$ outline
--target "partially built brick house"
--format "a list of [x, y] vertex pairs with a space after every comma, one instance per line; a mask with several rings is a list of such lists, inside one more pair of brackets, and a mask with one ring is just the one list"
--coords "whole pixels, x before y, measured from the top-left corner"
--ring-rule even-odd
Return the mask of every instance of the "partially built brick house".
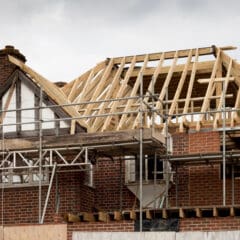
[[[83, 232], [113, 232], [156, 231], [156, 236], [169, 239], [180, 239], [184, 236], [190, 238], [187, 231], [196, 231], [200, 239], [210, 239], [206, 232], [221, 231], [221, 235], [231, 239], [240, 235], [240, 230], [239, 147], [240, 64], [226, 54], [227, 49], [232, 51], [235, 47], [210, 47], [113, 58], [107, 59], [69, 83], [52, 83], [26, 65], [26, 57], [12, 46], [6, 46], [0, 53], [0, 102], [1, 152], [0, 171], [1, 193], [0, 199], [2, 234], [3, 239], [40, 239], [40, 235], [46, 239], [84, 239], [90, 237]], [[126, 240], [127, 235], [117, 236]]]

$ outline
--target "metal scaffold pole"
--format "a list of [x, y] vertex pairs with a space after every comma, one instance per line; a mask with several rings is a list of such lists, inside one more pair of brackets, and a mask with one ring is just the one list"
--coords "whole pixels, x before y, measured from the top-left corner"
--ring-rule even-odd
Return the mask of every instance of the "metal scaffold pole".
[[139, 190], [140, 208], [140, 232], [142, 232], [143, 213], [142, 211], [143, 209], [143, 202], [142, 204], [143, 196], [143, 141], [142, 143], [143, 135], [143, 77], [141, 73], [140, 82], [140, 120], [139, 141], [140, 147], [139, 145], [140, 151], [139, 150], [140, 158], [140, 170], [139, 185]]
[[222, 123], [223, 133], [222, 148], [223, 172], [223, 206], [227, 205], [226, 204], [226, 105], [225, 98], [226, 84], [224, 80], [223, 83], [223, 102], [222, 107], [223, 119]]
[[167, 101], [166, 105], [165, 114], [166, 118], [165, 123], [165, 131], [166, 147], [166, 157], [164, 166], [164, 170], [166, 179], [166, 195], [165, 193], [166, 201], [166, 207], [168, 207], [169, 203], [168, 195], [169, 181], [169, 177], [168, 160], [169, 143], [168, 130], [168, 119], [169, 121], [168, 116], [169, 118], [168, 113], [168, 87], [166, 90], [166, 103]]
[[39, 175], [39, 223], [41, 223], [42, 213], [42, 111], [43, 93], [42, 88], [40, 88], [39, 108], [39, 142]]

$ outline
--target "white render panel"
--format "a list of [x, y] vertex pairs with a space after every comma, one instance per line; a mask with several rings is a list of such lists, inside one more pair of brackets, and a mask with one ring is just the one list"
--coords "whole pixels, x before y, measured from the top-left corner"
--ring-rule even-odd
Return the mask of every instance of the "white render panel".
[[[12, 112], [6, 112], [5, 118], [4, 119], [3, 124], [15, 124], [16, 122], [16, 112], [14, 111]], [[15, 88], [9, 105], [8, 110], [12, 110], [16, 109], [16, 90]], [[3, 132], [12, 132], [16, 131], [16, 125], [11, 125], [13, 126], [3, 126]], [[4, 95], [2, 98], [2, 104], [3, 108], [4, 108], [6, 101], [8, 97], [9, 89]]]
[[[22, 93], [21, 96], [22, 104], [22, 108], [33, 108], [34, 106], [34, 98], [35, 100], [34, 94], [30, 88], [23, 82], [22, 81], [21, 88]], [[33, 122], [35, 121], [35, 111], [33, 110], [23, 110], [21, 114], [22, 119], [22, 123]], [[34, 130], [35, 126], [35, 124], [23, 124], [22, 126], [22, 130]]]

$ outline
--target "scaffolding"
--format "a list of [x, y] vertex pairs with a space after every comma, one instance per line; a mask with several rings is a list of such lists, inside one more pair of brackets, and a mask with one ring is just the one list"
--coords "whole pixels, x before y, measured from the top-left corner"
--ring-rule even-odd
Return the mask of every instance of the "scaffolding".
[[[39, 99], [39, 105], [34, 107], [10, 109], [4, 108], [0, 111], [2, 135], [1, 153], [2, 159], [0, 166], [2, 177], [2, 195], [4, 187], [12, 181], [6, 182], [9, 176], [13, 176], [13, 171], [32, 171], [32, 178], [38, 176], [38, 180], [30, 184], [39, 186], [39, 223], [43, 224], [55, 173], [62, 171], [86, 171], [89, 175], [89, 185], [93, 185], [93, 171], [91, 157], [97, 150], [107, 154], [110, 148], [113, 155], [123, 159], [126, 154], [125, 149], [139, 156], [139, 209], [140, 231], [142, 231], [143, 209], [143, 168], [144, 154], [154, 154], [154, 187], [157, 183], [157, 170], [156, 163], [157, 155], [161, 155], [163, 163], [163, 174], [166, 187], [160, 208], [169, 208], [169, 196], [168, 192], [173, 173], [178, 179], [178, 171], [172, 172], [171, 164], [177, 166], [181, 164], [205, 164], [211, 162], [222, 162], [223, 166], [223, 206], [226, 206], [226, 159], [239, 158], [240, 153], [236, 152], [232, 153], [226, 151], [226, 132], [229, 128], [233, 131], [239, 130], [237, 125], [238, 119], [240, 90], [227, 92], [231, 82], [238, 83], [238, 65], [222, 51], [233, 48], [230, 47], [220, 48], [213, 47], [209, 48], [194, 49], [110, 59], [101, 63], [66, 86], [62, 90], [68, 97], [68, 101], [61, 101], [53, 96], [56, 103], [47, 106], [43, 106], [43, 93], [49, 94], [48, 86], [54, 89], [57, 96], [60, 91], [46, 83], [42, 77], [11, 56], [10, 61], [17, 65], [34, 79], [40, 87]], [[222, 131], [222, 152], [214, 154], [197, 154], [190, 156], [173, 156], [170, 147], [170, 134], [173, 128], [179, 132], [190, 131], [201, 131], [206, 126], [210, 127], [210, 131]], [[21, 125], [32, 124], [38, 125], [38, 139], [24, 145], [5, 138], [4, 127]], [[43, 123], [62, 121], [71, 121], [68, 139], [45, 137], [43, 133]], [[38, 111], [38, 119], [26, 122], [7, 123], [2, 121], [8, 112], [22, 112], [31, 110]], [[51, 119], [43, 119], [43, 109], [64, 109], [68, 116]], [[193, 85], [198, 71], [201, 77], [197, 80], [199, 84], [207, 84], [205, 96], [192, 96]], [[203, 63], [198, 62], [200, 56], [215, 54], [216, 60]], [[44, 206], [42, 206], [42, 186], [48, 183], [48, 190]], [[87, 132], [78, 134], [87, 138], [75, 138], [77, 125], [84, 127]], [[178, 81], [174, 88], [169, 84], [176, 70]], [[190, 75], [187, 84], [185, 98], [180, 96], [186, 80], [187, 74]], [[105, 135], [109, 141], [92, 143], [93, 138], [97, 139]], [[226, 77], [219, 73], [220, 59], [226, 71]], [[147, 61], [158, 61], [157, 66], [147, 68]], [[177, 65], [177, 61], [180, 57], [186, 59], [186, 64]], [[173, 61], [170, 66], [163, 66], [163, 62], [169, 59]], [[165, 77], [163, 84], [157, 85], [161, 74]], [[178, 206], [178, 187], [176, 183], [176, 206]], [[118, 92], [113, 94], [120, 79], [122, 83], [118, 88]], [[87, 87], [92, 88], [92, 97], [88, 95]], [[233, 164], [232, 188], [234, 189], [234, 164]], [[225, 103], [228, 98], [232, 107], [228, 108]], [[211, 109], [211, 104], [214, 100], [216, 109]], [[154, 206], [157, 207], [156, 200], [158, 196], [154, 196]], [[234, 190], [231, 200], [234, 206]], [[48, 177], [47, 182], [43, 177], [45, 173]], [[142, 66], [134, 66], [141, 61]], [[108, 87], [110, 80], [113, 84]], [[231, 102], [233, 97], [237, 101]], [[117, 124], [110, 123], [117, 120]], [[128, 68], [123, 67], [128, 64]], [[127, 127], [128, 123], [131, 127]]]

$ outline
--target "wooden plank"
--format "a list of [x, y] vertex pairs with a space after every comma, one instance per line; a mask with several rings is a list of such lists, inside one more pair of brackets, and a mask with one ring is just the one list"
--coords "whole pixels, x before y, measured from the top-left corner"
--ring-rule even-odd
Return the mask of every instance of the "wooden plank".
[[[199, 55], [210, 55], [215, 53], [215, 51], [214, 47], [205, 47], [203, 48], [199, 48]], [[162, 53], [164, 52], [161, 52], [157, 53], [153, 53], [149, 54], [149, 61], [154, 61], [160, 59]], [[187, 57], [190, 49], [185, 49], [183, 50], [179, 50], [179, 58]], [[174, 58], [175, 54], [176, 51], [168, 51], [166, 52], [165, 53], [165, 59], [170, 59]], [[136, 58], [136, 62], [143, 62], [145, 57], [145, 54], [141, 54], [143, 55], [137, 55]], [[232, 50], [237, 48], [230, 46], [226, 46], [228, 47], [220, 47], [220, 49], [227, 50]], [[113, 59], [115, 64], [119, 64], [121, 61], [122, 57], [118, 57]], [[127, 56], [126, 59], [126, 63], [130, 63], [132, 60], [134, 56]], [[193, 50], [193, 56], [195, 56], [195, 50]]]
[[[198, 49], [196, 49], [195, 52], [196, 52], [195, 56], [195, 60], [193, 64], [193, 68], [192, 70], [190, 79], [188, 87], [187, 94], [185, 101], [184, 109], [183, 110], [183, 114], [186, 114], [188, 112], [189, 106], [191, 99], [192, 91], [194, 83], [196, 72], [198, 68], [198, 59], [199, 55], [198, 53]], [[183, 125], [186, 121], [186, 116], [183, 116], [183, 120], [182, 123]]]
[[[230, 78], [224, 77], [217, 77], [219, 78], [214, 78], [213, 82], [217, 83], [221, 83], [227, 80], [230, 81], [235, 81], [235, 78], [233, 77], [228, 77]], [[202, 84], [207, 83], [207, 84], [209, 83], [211, 79], [198, 79], [198, 81], [197, 79], [198, 83]]]
[[[100, 81], [93, 94], [92, 95], [90, 102], [93, 101], [95, 101], [98, 97], [99, 95], [106, 86], [107, 85], [105, 85], [110, 74], [113, 68], [113, 59], [110, 59], [110, 60], [108, 64]], [[85, 113], [84, 111], [84, 115], [89, 115], [91, 111], [92, 107], [93, 109], [93, 104], [89, 104], [87, 107]]]
[[[227, 90], [230, 79], [230, 77], [232, 66], [232, 61], [230, 61], [227, 72], [227, 75], [225, 79], [225, 82], [223, 84], [226, 86], [223, 89], [221, 96], [221, 97], [218, 104], [217, 111], [220, 111], [223, 105], [223, 104]], [[221, 113], [215, 113], [213, 124], [213, 127], [216, 128], [217, 128], [217, 121], [219, 120], [220, 114]]]
[[[8, 56], [10, 62], [11, 62], [17, 66], [32, 77], [32, 80], [41, 87], [48, 96], [59, 105], [70, 104], [70, 103], [65, 95], [57, 86], [46, 79], [36, 72], [19, 60], [11, 56]], [[79, 114], [73, 106], [70, 106], [66, 107], [62, 107], [66, 113], [70, 115], [72, 117], [79, 117]], [[86, 121], [81, 120], [77, 119], [79, 120], [75, 120], [83, 127], [84, 127], [89, 130], [91, 128], [84, 122]]]
[[[187, 74], [187, 70], [192, 58], [192, 50], [190, 50], [189, 53], [186, 64], [185, 63], [185, 67], [183, 71], [177, 87], [172, 103], [170, 107], [169, 112], [168, 114], [171, 115], [173, 114], [175, 109], [177, 105], [177, 101], [179, 98], [185, 81]], [[171, 120], [171, 116], [168, 120], [169, 121]]]
[[[57, 147], [84, 146], [88, 146], [106, 144], [113, 144], [110, 148], [114, 148], [114, 143], [136, 142], [139, 141], [139, 130], [123, 130], [125, 131], [120, 131], [89, 133], [81, 133], [73, 135], [55, 136], [43, 136], [43, 147], [50, 148]], [[16, 138], [12, 139], [5, 139], [4, 141], [5, 149], [11, 150], [15, 150], [38, 149], [39, 145], [39, 141], [38, 138], [29, 138], [23, 139]], [[160, 130], [156, 131], [154, 137], [151, 133], [151, 129], [143, 129], [143, 141], [154, 141], [159, 142], [160, 145], [165, 142], [164, 136], [160, 134]], [[0, 140], [0, 150], [4, 150], [1, 148], [2, 144], [2, 140]]]
[[[157, 79], [161, 71], [163, 65], [164, 59], [164, 54], [165, 53], [161, 54], [161, 57], [159, 61], [158, 65], [155, 70], [152, 78], [150, 82], [147, 90], [147, 94], [151, 93], [153, 94], [154, 87]], [[138, 120], [140, 117], [140, 113], [138, 113], [136, 118], [135, 119], [133, 126], [133, 128], [135, 128], [138, 122]], [[149, 101], [149, 97], [144, 97], [144, 102], [148, 102]], [[143, 107], [143, 110], [147, 109], [146, 108], [145, 104]]]
[[[137, 78], [134, 84], [134, 86], [131, 93], [130, 97], [134, 97], [137, 96], [137, 92], [139, 88], [140, 84], [140, 81], [142, 81], [142, 70], [143, 72], [146, 67], [147, 67], [148, 59], [148, 55], [146, 55], [144, 59], [144, 62], [142, 66], [141, 65], [141, 69]], [[126, 113], [125, 115], [124, 113], [121, 117], [119, 124], [117, 128], [117, 130], [120, 130], [127, 117]], [[133, 102], [133, 99], [129, 99], [127, 102], [126, 106], [124, 110], [124, 112], [125, 112], [129, 111], [131, 106]]]
[[158, 103], [157, 103], [156, 107], [158, 110], [161, 106], [162, 109], [162, 103], [166, 94], [167, 90], [168, 87], [170, 82], [176, 65], [178, 58], [178, 51], [176, 51], [174, 57], [172, 64], [165, 80], [160, 94], [159, 97]]
[[[198, 62], [198, 73], [204, 74], [209, 73], [212, 71], [215, 61], [205, 61], [203, 62]], [[144, 77], [147, 76], [153, 76], [153, 75], [156, 70], [156, 68], [154, 67], [148, 67], [142, 73]], [[186, 64], [180, 64], [176, 65], [174, 72], [176, 74], [181, 74], [184, 69], [185, 65]], [[164, 75], [168, 73], [171, 67], [169, 66], [162, 66], [160, 76], [161, 78], [161, 75]], [[140, 70], [136, 68], [132, 71], [131, 77], [133, 77], [133, 78], [138, 76]], [[194, 63], [190, 63], [188, 67], [188, 75], [193, 69], [193, 67]], [[126, 70], [122, 72], [125, 74], [125, 73]]]
[[[107, 100], [111, 98], [113, 94], [117, 87], [117, 84], [119, 84], [119, 80], [125, 64], [125, 58], [123, 58], [117, 71], [114, 77], [110, 87], [107, 92], [106, 97], [105, 96], [104, 100]], [[99, 124], [106, 119], [102, 118], [96, 118], [93, 124], [93, 131], [95, 131], [99, 128]], [[105, 112], [105, 108], [108, 104], [109, 106], [109, 102], [104, 102], [101, 107], [99, 112], [97, 113], [99, 114], [103, 114]]]
[[[132, 72], [134, 68], [136, 62], [136, 58], [134, 56], [133, 58], [130, 67], [128, 69], [123, 81], [117, 94], [116, 98], [120, 98], [123, 97], [123, 94], [125, 90], [126, 90], [128, 86], [128, 82], [130, 78]], [[102, 131], [106, 131], [106, 130], [109, 125], [112, 118], [112, 116], [108, 116], [105, 120], [105, 122], [103, 126]], [[117, 108], [120, 103], [119, 101], [115, 101], [112, 106], [110, 112], [110, 113], [114, 113], [115, 112]]]
[[[220, 57], [220, 50], [218, 50], [217, 55], [217, 57], [214, 66], [211, 76], [211, 79], [208, 85], [204, 100], [202, 105], [201, 110], [200, 112], [202, 113], [206, 112], [207, 109], [209, 105], [209, 99], [211, 96], [212, 91], [213, 87], [214, 80], [216, 75], [217, 69], [219, 65]], [[200, 129], [200, 125], [204, 118], [204, 114], [201, 114], [201, 115], [198, 120], [196, 126], [196, 130], [199, 131]]]

